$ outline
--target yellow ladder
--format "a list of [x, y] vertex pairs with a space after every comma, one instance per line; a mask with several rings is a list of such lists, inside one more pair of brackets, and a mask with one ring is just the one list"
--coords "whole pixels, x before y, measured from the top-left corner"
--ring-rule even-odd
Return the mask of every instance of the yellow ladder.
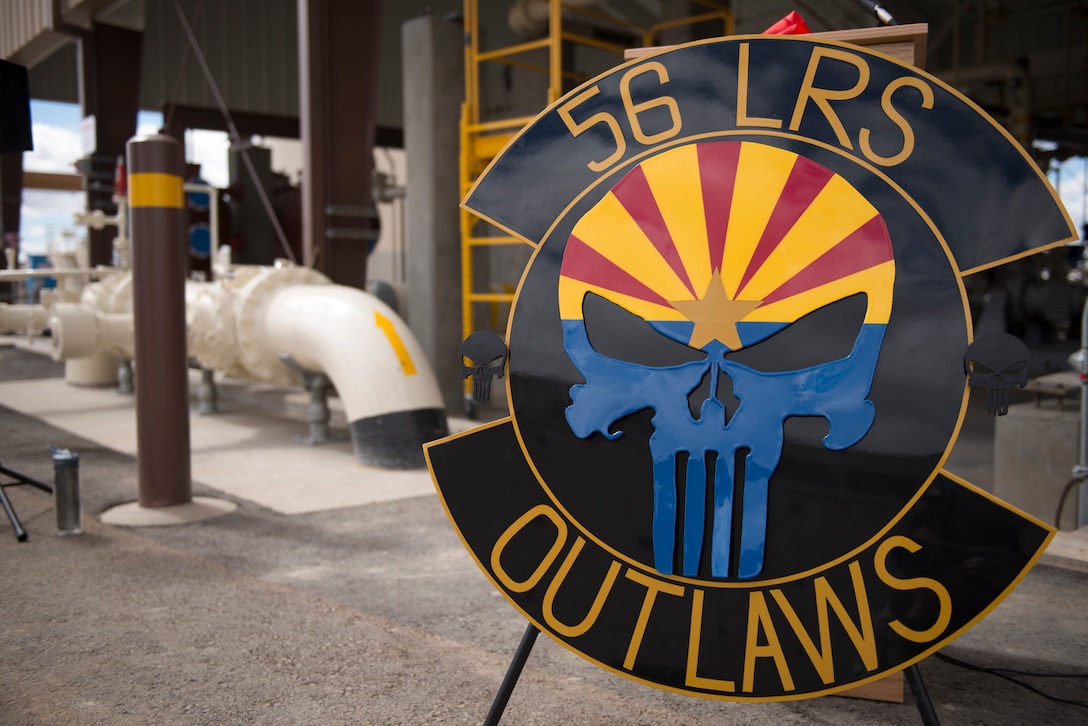
[[[563, 12], [575, 14], [586, 22], [616, 29], [645, 47], [652, 46], [661, 30], [710, 21], [721, 21], [724, 36], [733, 33], [733, 16], [725, 4], [711, 0], [694, 0], [707, 9], [705, 13], [665, 21], [646, 27], [585, 7], [565, 4], [559, 0], [535, 0], [548, 6], [548, 34], [536, 40], [489, 50], [480, 49], [478, 0], [464, 0], [465, 52], [465, 100], [462, 104], [460, 126], [460, 190], [462, 200], [484, 169], [514, 135], [536, 116], [527, 116], [482, 120], [480, 93], [480, 70], [483, 63], [498, 63], [548, 74], [548, 86], [542, 109], [563, 95], [565, 81], [583, 82], [588, 76], [562, 69], [563, 43], [571, 43], [615, 53], [621, 61], [627, 46], [563, 30]], [[462, 272], [462, 301], [463, 339], [480, 328], [475, 315], [477, 303], [488, 303], [490, 308], [490, 329], [500, 334], [505, 334], [506, 321], [514, 296], [512, 284], [502, 284], [502, 292], [476, 290], [474, 284], [474, 255], [477, 250], [494, 246], [522, 244], [520, 239], [510, 236], [463, 208], [460, 213]], [[547, 50], [547, 65], [524, 61], [524, 54], [535, 50]], [[471, 380], [465, 379], [465, 411], [472, 415]], [[507, 310], [499, 315], [503, 305]]]

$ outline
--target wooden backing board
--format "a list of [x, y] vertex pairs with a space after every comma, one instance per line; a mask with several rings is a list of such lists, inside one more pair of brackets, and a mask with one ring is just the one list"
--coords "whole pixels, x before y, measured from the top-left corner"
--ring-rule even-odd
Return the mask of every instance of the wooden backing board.
[[[914, 24], [852, 29], [808, 34], [812, 37], [854, 44], [884, 53], [896, 59], [924, 70], [928, 25], [924, 23]], [[650, 47], [626, 49], [623, 60], [638, 58], [664, 49], [669, 46]]]

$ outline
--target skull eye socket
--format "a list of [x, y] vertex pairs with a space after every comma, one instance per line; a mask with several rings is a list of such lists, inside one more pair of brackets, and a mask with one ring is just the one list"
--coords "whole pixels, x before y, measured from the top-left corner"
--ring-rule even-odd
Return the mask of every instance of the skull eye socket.
[[979, 375], [992, 375], [998, 372], [977, 361], [972, 360], [969, 363], [971, 373]]
[[816, 309], [764, 340], [728, 354], [726, 359], [766, 373], [793, 371], [827, 363], [849, 356], [861, 331], [867, 308], [867, 298], [862, 292]]
[[462, 357], [462, 365], [467, 368], [481, 368], [497, 366], [504, 356], [500, 355], [495, 356], [487, 360], [475, 361], [464, 355]]
[[1014, 364], [1006, 368], [1001, 371], [1003, 375], [1014, 376], [1022, 375], [1026, 372], [1028, 365], [1027, 361], [1019, 361]]
[[656, 331], [644, 320], [618, 305], [595, 293], [587, 293], [583, 299], [583, 317], [589, 342], [598, 354], [613, 359], [650, 367], [664, 367], [705, 360], [706, 354], [669, 338]]

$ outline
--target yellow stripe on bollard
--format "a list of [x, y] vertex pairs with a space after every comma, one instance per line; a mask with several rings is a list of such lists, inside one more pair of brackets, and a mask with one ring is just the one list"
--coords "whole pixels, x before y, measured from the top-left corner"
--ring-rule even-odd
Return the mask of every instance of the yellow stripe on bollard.
[[130, 174], [129, 179], [129, 203], [131, 208], [155, 207], [160, 208], [175, 208], [179, 209], [184, 207], [183, 182], [181, 177], [173, 174], [147, 172]]

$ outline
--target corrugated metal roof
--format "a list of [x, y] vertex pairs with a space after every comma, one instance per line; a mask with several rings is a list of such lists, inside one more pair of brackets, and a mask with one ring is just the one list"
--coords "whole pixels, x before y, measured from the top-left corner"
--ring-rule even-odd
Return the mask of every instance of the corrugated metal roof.
[[54, 47], [58, 40], [47, 36], [52, 27], [52, 0], [7, 0], [0, 4], [0, 57], [24, 65], [29, 65], [36, 59], [44, 40]]
[[[232, 0], [228, 2], [180, 0], [181, 7], [214, 74], [216, 83], [231, 110], [286, 116], [298, 116], [297, 10], [295, 0]], [[195, 58], [171, 0], [146, 0], [143, 74], [141, 84], [142, 106], [157, 109], [170, 102], [191, 106], [216, 108], [215, 99]]]

